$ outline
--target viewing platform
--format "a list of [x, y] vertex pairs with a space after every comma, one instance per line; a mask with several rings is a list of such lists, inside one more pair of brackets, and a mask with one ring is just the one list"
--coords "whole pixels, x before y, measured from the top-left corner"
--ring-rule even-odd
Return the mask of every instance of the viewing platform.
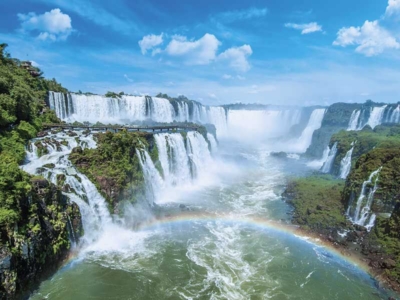
[[198, 131], [198, 126], [182, 125], [167, 125], [149, 126], [145, 125], [135, 126], [105, 125], [95, 125], [91, 126], [87, 125], [60, 124], [59, 124], [43, 124], [43, 130], [53, 130], [57, 129], [66, 130], [80, 130], [103, 131], [111, 131], [116, 132], [125, 130], [128, 131], [137, 131], [154, 132], [158, 131], [160, 132], [167, 131], [165, 132], [182, 130], [185, 131]]

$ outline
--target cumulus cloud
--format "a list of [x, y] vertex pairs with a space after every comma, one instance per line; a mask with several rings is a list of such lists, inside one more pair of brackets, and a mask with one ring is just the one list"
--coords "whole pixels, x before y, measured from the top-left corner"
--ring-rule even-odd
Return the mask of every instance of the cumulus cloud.
[[155, 35], [153, 34], [144, 36], [138, 43], [140, 48], [143, 55], [147, 53], [147, 51], [153, 49], [153, 56], [154, 55], [160, 52], [159, 49], [154, 49], [157, 46], [162, 44], [163, 42], [163, 33], [159, 34], [161, 35]]
[[[232, 47], [219, 54], [217, 53], [221, 43], [215, 35], [207, 33], [204, 36], [198, 39], [189, 39], [185, 36], [179, 35], [167, 36], [170, 40], [164, 50], [157, 46], [163, 43], [163, 34], [159, 35], [149, 35], [144, 37], [139, 42], [142, 54], [145, 55], [147, 51], [152, 50], [152, 56], [160, 54], [164, 57], [180, 59], [178, 60], [187, 65], [207, 65], [218, 61], [223, 62], [228, 66], [239, 72], [246, 72], [251, 68], [247, 58], [252, 55], [252, 48], [248, 45], [244, 45], [240, 47]], [[233, 78], [231, 75], [224, 74], [223, 78], [228, 79]]]
[[388, 5], [386, 9], [386, 15], [389, 16], [396, 14], [400, 14], [400, 0], [389, 0], [388, 3]]
[[301, 34], [308, 34], [322, 31], [322, 26], [320, 25], [316, 22], [313, 22], [309, 23], [300, 24], [292, 23], [286, 23], [284, 27], [296, 29], [297, 30], [301, 30]]
[[214, 35], [206, 33], [201, 39], [195, 40], [187, 40], [187, 38], [183, 36], [173, 36], [172, 39], [168, 45], [165, 50], [168, 55], [176, 57], [181, 57], [185, 59], [186, 63], [194, 65], [201, 65], [208, 64], [212, 61], [215, 60], [218, 49], [220, 42]]
[[21, 22], [21, 30], [24, 32], [39, 32], [38, 39], [43, 40], [49, 40], [53, 41], [62, 40], [66, 40], [72, 31], [71, 18], [66, 14], [62, 13], [60, 9], [57, 8], [43, 14], [39, 15], [33, 12], [26, 14], [17, 14], [18, 18]]
[[355, 51], [369, 57], [377, 55], [389, 49], [399, 49], [400, 45], [395, 38], [387, 30], [380, 26], [377, 20], [371, 22], [367, 20], [361, 27], [345, 27], [339, 30], [337, 34], [337, 39], [333, 43], [333, 45], [345, 47], [355, 45], [357, 45]]
[[250, 65], [247, 59], [253, 53], [251, 48], [250, 45], [244, 45], [240, 47], [233, 47], [228, 49], [222, 53], [218, 56], [218, 60], [227, 62], [231, 67], [237, 71], [244, 72], [248, 71], [250, 69]]

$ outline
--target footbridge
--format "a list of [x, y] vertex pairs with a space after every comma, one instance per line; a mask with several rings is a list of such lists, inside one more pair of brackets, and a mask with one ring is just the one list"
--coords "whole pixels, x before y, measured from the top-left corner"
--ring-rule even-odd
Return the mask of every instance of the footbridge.
[[110, 131], [114, 132], [123, 131], [131, 131], [160, 132], [171, 132], [180, 130], [187, 131], [198, 131], [198, 126], [192, 125], [163, 125], [151, 126], [143, 125], [137, 126], [131, 125], [127, 126], [115, 125], [92, 125], [94, 126], [87, 125], [61, 124], [43, 124], [43, 129], [46, 130], [78, 130], [103, 131]]

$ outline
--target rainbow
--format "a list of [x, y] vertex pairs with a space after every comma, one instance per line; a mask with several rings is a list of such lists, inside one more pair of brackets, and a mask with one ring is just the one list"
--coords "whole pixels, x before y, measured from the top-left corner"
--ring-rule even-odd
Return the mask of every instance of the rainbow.
[[193, 222], [224, 222], [227, 224], [240, 224], [260, 230], [267, 230], [276, 232], [282, 234], [286, 234], [303, 239], [304, 240], [317, 246], [323, 247], [331, 254], [349, 263], [355, 267], [373, 276], [367, 264], [358, 257], [349, 253], [345, 253], [336, 248], [330, 243], [321, 239], [316, 235], [302, 230], [297, 226], [269, 220], [260, 217], [250, 216], [240, 216], [229, 214], [224, 215], [199, 212], [186, 212], [173, 215], [169, 215], [164, 217], [156, 218], [150, 221], [143, 223], [137, 227], [137, 230], [151, 230], [166, 226], [180, 225], [187, 225]]

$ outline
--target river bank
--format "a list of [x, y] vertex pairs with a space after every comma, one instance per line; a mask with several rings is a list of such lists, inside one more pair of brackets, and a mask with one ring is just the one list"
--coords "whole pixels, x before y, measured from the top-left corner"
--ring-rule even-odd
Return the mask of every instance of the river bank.
[[353, 260], [364, 266], [373, 278], [377, 280], [377, 284], [380, 288], [392, 290], [398, 294], [400, 291], [400, 283], [398, 279], [391, 275], [390, 271], [394, 269], [396, 265], [395, 257], [386, 251], [385, 247], [379, 240], [379, 225], [370, 232], [364, 227], [353, 224], [346, 216], [345, 204], [342, 198], [342, 191], [345, 184], [343, 180], [339, 180], [327, 175], [315, 175], [310, 177], [300, 178], [293, 178], [289, 181], [286, 189], [282, 195], [285, 201], [289, 203], [294, 209], [292, 215], [292, 220], [293, 224], [299, 225], [299, 232], [319, 239], [331, 247], [335, 249], [344, 256]]

